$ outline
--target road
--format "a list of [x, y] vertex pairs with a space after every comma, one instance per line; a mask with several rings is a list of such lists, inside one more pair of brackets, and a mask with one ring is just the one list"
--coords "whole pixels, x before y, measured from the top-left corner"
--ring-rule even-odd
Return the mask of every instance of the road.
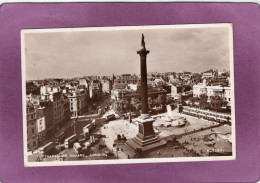
[[[78, 119], [78, 122], [74, 119], [72, 119], [65, 125], [56, 133], [57, 135], [61, 133], [61, 132], [65, 132], [64, 137], [65, 139], [71, 136], [75, 133], [76, 133], [80, 140], [80, 138], [84, 137], [80, 135], [83, 133], [83, 127], [91, 123], [93, 119], [95, 119], [99, 117], [102, 117], [102, 115], [94, 114], [90, 115], [89, 114], [87, 118], [87, 113], [84, 115], [86, 119]], [[104, 138], [102, 139], [101, 139], [95, 144], [94, 145], [88, 153], [92, 156], [88, 156], [82, 157], [80, 159], [84, 160], [85, 159], [103, 159], [106, 157], [102, 157], [102, 153], [103, 155], [105, 151], [110, 151], [107, 147], [100, 149], [97, 147], [101, 144], [105, 144], [104, 142], [105, 138]], [[96, 106], [101, 107], [102, 111], [106, 111], [104, 110], [106, 106], [112, 103], [111, 99], [107, 97], [103, 100], [99, 102], [96, 103]], [[101, 123], [96, 122], [96, 127], [90, 132], [93, 134], [100, 133], [100, 129], [103, 125], [102, 121]], [[69, 149], [67, 149], [60, 152], [57, 151], [53, 154], [60, 154], [58, 153], [69, 154], [75, 154], [75, 152], [73, 148]], [[39, 154], [28, 155], [28, 160], [31, 161], [36, 161], [36, 160], [39, 156]], [[47, 157], [49, 158], [44, 158], [44, 161], [59, 161], [59, 158], [53, 157]], [[79, 160], [78, 157], [69, 157], [66, 160], [72, 161], [70, 160]], [[63, 142], [60, 143], [62, 144], [55, 146], [57, 147], [61, 147], [63, 146]], [[116, 157], [114, 156], [109, 157], [115, 159]], [[97, 112], [98, 110], [94, 111]], [[98, 155], [101, 154], [101, 156]]]
[[[83, 133], [83, 127], [91, 123], [92, 120], [97, 118], [101, 118], [103, 116], [97, 114], [98, 110], [94, 111], [97, 113], [89, 115], [86, 113], [81, 117], [85, 118], [83, 119], [78, 118], [77, 122], [75, 124], [75, 131], [78, 136]], [[66, 127], [62, 129], [58, 132], [55, 134], [59, 134], [64, 131], [65, 133], [65, 138], [67, 138], [73, 135], [74, 133], [74, 122], [77, 120], [72, 118], [68, 124], [69, 125], [65, 125]], [[112, 103], [112, 101], [110, 98], [106, 97], [104, 100], [95, 103], [96, 105], [101, 107], [102, 111], [104, 111], [104, 110], [107, 105]], [[100, 125], [102, 126], [104, 124], [96, 124], [96, 125]], [[100, 128], [97, 126], [96, 129]]]

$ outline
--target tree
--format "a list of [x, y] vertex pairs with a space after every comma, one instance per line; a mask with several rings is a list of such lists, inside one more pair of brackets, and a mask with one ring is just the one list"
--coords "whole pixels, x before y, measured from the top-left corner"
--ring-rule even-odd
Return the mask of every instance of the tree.
[[129, 106], [130, 106], [128, 101], [127, 100], [123, 100], [122, 103], [122, 109], [123, 113], [125, 113], [129, 111]]
[[216, 111], [219, 111], [223, 108], [221, 107], [225, 107], [227, 106], [227, 102], [220, 96], [218, 95], [214, 95], [216, 96], [212, 96], [210, 99], [210, 105], [212, 109]]
[[201, 96], [200, 94], [199, 100], [199, 104], [202, 109], [206, 109], [210, 106], [209, 105], [207, 101], [208, 99], [207, 95], [203, 94]]
[[184, 102], [184, 100], [182, 94], [180, 92], [178, 99], [178, 104], [183, 104]]
[[166, 104], [169, 105], [174, 103], [174, 99], [173, 101], [172, 97], [167, 96], [166, 99]]
[[28, 95], [32, 93], [34, 95], [39, 95], [40, 93], [40, 88], [37, 86], [32, 82], [26, 82], [26, 94]]
[[150, 110], [154, 107], [155, 103], [153, 99], [150, 97], [148, 99], [148, 106]]
[[133, 108], [132, 109], [133, 111], [137, 111], [141, 110], [141, 101], [140, 100], [136, 98], [132, 98], [130, 102], [130, 103]]
[[158, 95], [157, 100], [156, 98], [156, 102], [161, 108], [162, 110], [164, 106], [165, 108], [166, 102], [166, 96], [164, 95]]
[[121, 110], [121, 105], [120, 101], [115, 101], [114, 104], [114, 110], [119, 113], [123, 112]]
[[190, 97], [192, 98], [189, 98], [191, 105], [192, 106], [194, 106], [195, 102], [199, 101], [198, 100], [198, 98], [194, 97]]
[[202, 74], [196, 73], [193, 75], [194, 82], [196, 83], [200, 83], [201, 82]]
[[191, 90], [193, 88], [189, 85], [186, 85], [182, 87], [182, 92], [186, 92]]
[[115, 101], [114, 105], [114, 109], [119, 113], [123, 113], [127, 112], [129, 105], [127, 101], [123, 100], [124, 101], [120, 100], [119, 101]]

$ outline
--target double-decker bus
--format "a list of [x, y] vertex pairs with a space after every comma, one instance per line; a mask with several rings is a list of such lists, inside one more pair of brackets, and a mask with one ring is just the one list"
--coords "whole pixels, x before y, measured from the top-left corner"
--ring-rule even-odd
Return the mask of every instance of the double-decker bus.
[[55, 149], [55, 144], [52, 142], [50, 142], [45, 145], [39, 148], [39, 153], [45, 155], [52, 153]]
[[64, 140], [64, 144], [65, 148], [68, 148], [72, 147], [73, 144], [78, 141], [77, 134], [75, 134], [73, 135], [68, 138]]

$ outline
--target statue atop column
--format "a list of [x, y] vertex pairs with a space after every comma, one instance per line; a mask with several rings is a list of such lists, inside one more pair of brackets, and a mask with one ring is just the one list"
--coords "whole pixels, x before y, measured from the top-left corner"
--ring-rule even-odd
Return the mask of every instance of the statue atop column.
[[143, 49], [147, 49], [145, 47], [144, 34], [142, 34], [142, 38], [141, 45]]

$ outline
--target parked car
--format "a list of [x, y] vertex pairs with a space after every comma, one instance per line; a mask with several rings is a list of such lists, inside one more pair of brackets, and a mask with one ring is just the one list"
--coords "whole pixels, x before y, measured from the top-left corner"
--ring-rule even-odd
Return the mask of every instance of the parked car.
[[107, 116], [106, 119], [107, 121], [111, 121], [116, 119], [115, 115], [113, 114], [111, 114]]
[[97, 133], [97, 138], [102, 138], [102, 135], [99, 133]]
[[105, 151], [106, 157], [109, 158], [114, 155], [112, 154], [114, 153], [108, 152], [110, 151]]
[[107, 147], [106, 145], [101, 144], [97, 147], [100, 149]]

